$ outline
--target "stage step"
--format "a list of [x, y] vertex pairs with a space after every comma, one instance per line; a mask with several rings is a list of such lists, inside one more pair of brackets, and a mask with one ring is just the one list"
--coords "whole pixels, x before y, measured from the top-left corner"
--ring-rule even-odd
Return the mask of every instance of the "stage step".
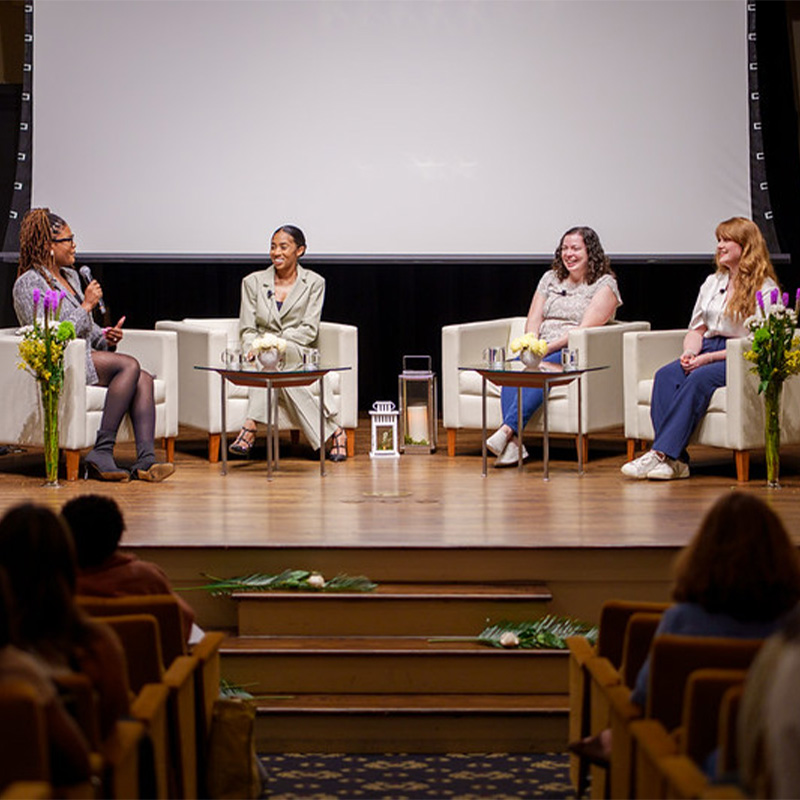
[[403, 752], [415, 753], [480, 752], [544, 752], [562, 748], [567, 735], [568, 699], [566, 695], [536, 694], [411, 694], [364, 694], [336, 695], [298, 694], [259, 698], [256, 728], [257, 752], [323, 752], [378, 753]]
[[412, 583], [381, 583], [375, 591], [339, 593], [282, 591], [234, 593], [233, 597], [237, 605], [238, 631], [240, 635], [303, 636], [407, 636], [477, 635], [489, 621], [534, 619], [546, 613], [552, 594], [545, 584]]
[[311, 693], [324, 694], [399, 693], [422, 694], [561, 694], [567, 692], [567, 652], [558, 650], [501, 649], [468, 642], [434, 642], [425, 637], [240, 637], [228, 638], [221, 649], [223, 677], [246, 688], [253, 694], [280, 694]]

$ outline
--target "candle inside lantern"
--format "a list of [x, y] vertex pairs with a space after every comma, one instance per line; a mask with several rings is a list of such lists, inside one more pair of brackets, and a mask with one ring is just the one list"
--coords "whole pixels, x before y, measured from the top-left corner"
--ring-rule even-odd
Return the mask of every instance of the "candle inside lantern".
[[407, 434], [414, 443], [429, 443], [428, 420], [428, 411], [427, 406], [420, 405], [409, 406], [407, 410], [407, 417], [408, 427]]

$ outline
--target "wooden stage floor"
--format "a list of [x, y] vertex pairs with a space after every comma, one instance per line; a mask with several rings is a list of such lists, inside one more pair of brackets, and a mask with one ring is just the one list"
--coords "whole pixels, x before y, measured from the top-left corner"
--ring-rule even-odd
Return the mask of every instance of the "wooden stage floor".
[[[198, 431], [183, 428], [177, 444], [176, 474], [163, 484], [112, 484], [81, 480], [57, 490], [42, 488], [41, 451], [0, 457], [0, 512], [25, 499], [57, 508], [69, 498], [89, 491], [113, 496], [123, 509], [127, 524], [124, 544], [133, 547], [235, 547], [564, 548], [680, 547], [688, 541], [707, 507], [722, 493], [737, 488], [763, 496], [780, 513], [793, 536], [800, 541], [800, 448], [784, 448], [781, 490], [765, 488], [763, 456], [753, 456], [750, 483], [737, 486], [732, 458], [727, 452], [695, 447], [692, 479], [662, 483], [624, 479], [618, 469], [625, 460], [625, 446], [621, 434], [591, 441], [589, 463], [583, 476], [578, 475], [575, 451], [570, 439], [552, 440], [550, 481], [542, 481], [540, 440], [533, 436], [527, 444], [533, 456], [520, 475], [516, 469], [490, 469], [487, 479], [480, 476], [480, 439], [475, 431], [460, 434], [456, 458], [448, 458], [443, 444], [433, 455], [405, 455], [395, 460], [370, 460], [368, 422], [364, 422], [357, 433], [357, 456], [341, 464], [328, 463], [326, 478], [319, 477], [319, 462], [303, 443], [292, 449], [287, 436], [282, 439], [280, 472], [268, 483], [263, 460], [231, 461], [227, 477], [205, 460], [204, 439]], [[121, 463], [134, 460], [131, 446], [121, 448]], [[263, 457], [263, 439], [259, 439], [257, 455]]]

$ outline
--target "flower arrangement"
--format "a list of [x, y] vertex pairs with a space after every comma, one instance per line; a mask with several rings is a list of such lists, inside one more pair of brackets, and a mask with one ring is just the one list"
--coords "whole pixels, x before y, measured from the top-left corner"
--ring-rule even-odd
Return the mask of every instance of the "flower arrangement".
[[[36, 287], [32, 292], [33, 306], [33, 324], [20, 329], [23, 337], [19, 345], [20, 362], [19, 368], [27, 370], [39, 383], [44, 413], [44, 453], [48, 485], [57, 486], [58, 454], [58, 402], [64, 379], [64, 352], [69, 341], [76, 338], [76, 332], [72, 321], [59, 321], [60, 308], [66, 293], [50, 290], [43, 293]], [[38, 313], [41, 304], [41, 321]]]
[[776, 287], [767, 294], [756, 292], [757, 313], [746, 320], [744, 325], [750, 330], [751, 348], [744, 353], [744, 358], [752, 363], [751, 371], [759, 377], [758, 392], [765, 397], [765, 446], [768, 486], [778, 488], [780, 432], [780, 399], [783, 382], [793, 375], [800, 374], [800, 337], [796, 336], [798, 306], [800, 306], [800, 289], [796, 292], [794, 309], [789, 307], [789, 297], [787, 293], [781, 295]]
[[523, 351], [531, 351], [535, 356], [544, 357], [547, 353], [547, 341], [543, 339], [539, 339], [532, 333], [526, 333], [521, 336], [513, 339], [510, 345], [510, 350], [514, 353], [519, 353]]
[[285, 352], [287, 344], [286, 340], [271, 333], [264, 333], [254, 339], [251, 345], [251, 351], [260, 352], [275, 349], [281, 354]]

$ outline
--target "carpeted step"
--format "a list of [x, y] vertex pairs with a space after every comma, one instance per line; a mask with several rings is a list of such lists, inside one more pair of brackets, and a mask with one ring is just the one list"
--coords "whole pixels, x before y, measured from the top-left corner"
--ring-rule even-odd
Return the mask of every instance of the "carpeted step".
[[502, 619], [531, 619], [543, 615], [553, 595], [544, 584], [415, 583], [385, 583], [372, 592], [335, 593], [284, 591], [256, 592], [236, 592], [233, 597], [237, 604], [239, 635], [387, 636], [392, 635], [477, 635], [485, 626], [487, 619], [497, 622]]

